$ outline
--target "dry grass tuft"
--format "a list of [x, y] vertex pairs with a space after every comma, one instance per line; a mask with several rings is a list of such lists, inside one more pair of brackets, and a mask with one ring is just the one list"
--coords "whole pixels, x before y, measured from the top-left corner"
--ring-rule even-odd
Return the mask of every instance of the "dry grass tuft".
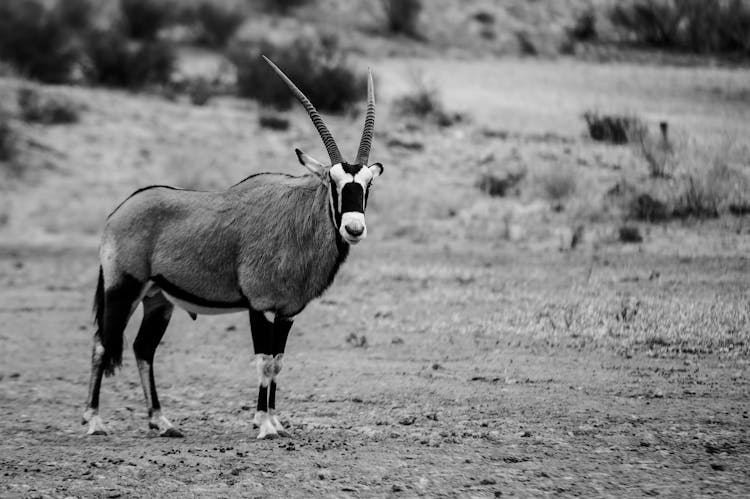
[[583, 116], [588, 128], [589, 135], [593, 140], [618, 145], [626, 144], [632, 142], [639, 141], [644, 134], [646, 130], [644, 123], [636, 116], [623, 114], [603, 114], [596, 111], [586, 111]]

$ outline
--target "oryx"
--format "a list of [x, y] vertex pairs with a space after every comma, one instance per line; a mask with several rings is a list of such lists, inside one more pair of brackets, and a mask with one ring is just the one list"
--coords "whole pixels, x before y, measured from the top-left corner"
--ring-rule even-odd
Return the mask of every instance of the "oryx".
[[166, 186], [151, 186], [138, 190], [119, 205], [107, 218], [100, 246], [100, 268], [94, 307], [97, 329], [94, 336], [89, 392], [83, 419], [90, 435], [106, 433], [98, 410], [102, 374], [112, 375], [122, 360], [123, 330], [138, 304], [143, 303], [143, 319], [133, 345], [149, 414], [149, 425], [165, 436], [182, 436], [162, 414], [155, 385], [153, 366], [154, 353], [168, 325], [175, 305], [194, 315], [248, 312], [260, 386], [254, 422], [260, 427], [258, 439], [286, 433], [275, 413], [276, 380], [281, 368], [286, 341], [294, 318], [313, 299], [321, 295], [331, 283], [352, 246], [367, 236], [364, 214], [370, 185], [384, 171], [381, 163], [367, 164], [374, 131], [374, 93], [372, 75], [368, 74], [368, 98], [365, 125], [355, 162], [345, 163], [332, 136], [315, 107], [276, 65], [264, 57], [308, 112], [329, 154], [331, 166], [321, 163], [297, 149], [298, 160], [312, 173], [299, 176], [271, 173], [254, 174], [224, 191], [212, 192], [180, 189]]

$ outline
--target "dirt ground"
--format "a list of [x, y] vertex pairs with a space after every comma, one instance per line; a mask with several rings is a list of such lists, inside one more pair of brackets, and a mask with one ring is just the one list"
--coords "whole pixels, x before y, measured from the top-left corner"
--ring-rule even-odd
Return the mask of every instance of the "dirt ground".
[[[163, 439], [150, 432], [132, 354], [116, 377], [104, 380], [102, 411], [110, 435], [88, 438], [79, 421], [86, 390], [91, 332], [88, 315], [97, 263], [94, 250], [5, 248], [0, 257], [0, 436], [0, 497], [307, 496], [399, 496], [482, 497], [547, 495], [620, 496], [740, 496], [750, 494], [748, 398], [750, 379], [742, 338], [747, 339], [747, 279], [750, 263], [746, 257], [677, 259], [617, 251], [601, 253], [592, 267], [591, 255], [553, 252], [530, 253], [507, 247], [480, 249], [448, 244], [438, 249], [376, 241], [357, 247], [328, 294], [301, 314], [291, 333], [278, 404], [294, 437], [258, 442], [251, 422], [256, 391], [247, 321], [243, 315], [190, 318], [177, 313], [157, 355], [157, 380], [166, 415], [186, 434], [184, 439]], [[680, 315], [684, 330], [734, 326], [737, 346], [724, 342], [690, 353], [680, 346], [697, 343], [642, 335], [659, 315], [663, 334]], [[689, 297], [690, 306], [680, 309], [677, 297]], [[738, 308], [736, 319], [720, 305]], [[136, 314], [126, 334], [132, 342]]]

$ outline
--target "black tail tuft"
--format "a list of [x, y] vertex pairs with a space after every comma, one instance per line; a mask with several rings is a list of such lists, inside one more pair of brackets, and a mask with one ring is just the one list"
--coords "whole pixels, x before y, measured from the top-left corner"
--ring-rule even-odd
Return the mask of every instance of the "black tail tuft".
[[102, 267], [100, 265], [99, 270], [99, 276], [93, 305], [94, 325], [98, 328], [97, 335], [101, 337], [100, 332], [102, 326], [104, 309], [104, 284]]
[[123, 336], [124, 324], [120, 327], [113, 327], [112, 321], [104, 320], [107, 313], [106, 306], [107, 298], [104, 287], [103, 271], [100, 266], [98, 280], [93, 307], [94, 318], [94, 322], [97, 327], [95, 335], [104, 348], [104, 352], [101, 359], [103, 371], [106, 376], [111, 376], [115, 374], [115, 369], [120, 366], [122, 362], [123, 346]]

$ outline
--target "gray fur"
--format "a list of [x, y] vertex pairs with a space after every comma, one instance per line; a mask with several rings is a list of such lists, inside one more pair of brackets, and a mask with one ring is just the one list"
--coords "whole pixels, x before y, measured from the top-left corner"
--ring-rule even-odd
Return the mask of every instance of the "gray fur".
[[139, 192], [124, 202], [108, 219], [102, 241], [102, 260], [106, 289], [116, 284], [107, 281], [107, 277], [127, 274], [146, 284], [152, 276], [160, 275], [179, 288], [207, 300], [225, 302], [247, 299], [252, 309], [273, 312], [283, 316], [294, 315], [325, 290], [341, 260], [336, 230], [330, 222], [328, 188], [312, 175], [292, 176], [277, 174], [254, 175], [227, 190], [216, 192], [191, 191], [156, 187]]

